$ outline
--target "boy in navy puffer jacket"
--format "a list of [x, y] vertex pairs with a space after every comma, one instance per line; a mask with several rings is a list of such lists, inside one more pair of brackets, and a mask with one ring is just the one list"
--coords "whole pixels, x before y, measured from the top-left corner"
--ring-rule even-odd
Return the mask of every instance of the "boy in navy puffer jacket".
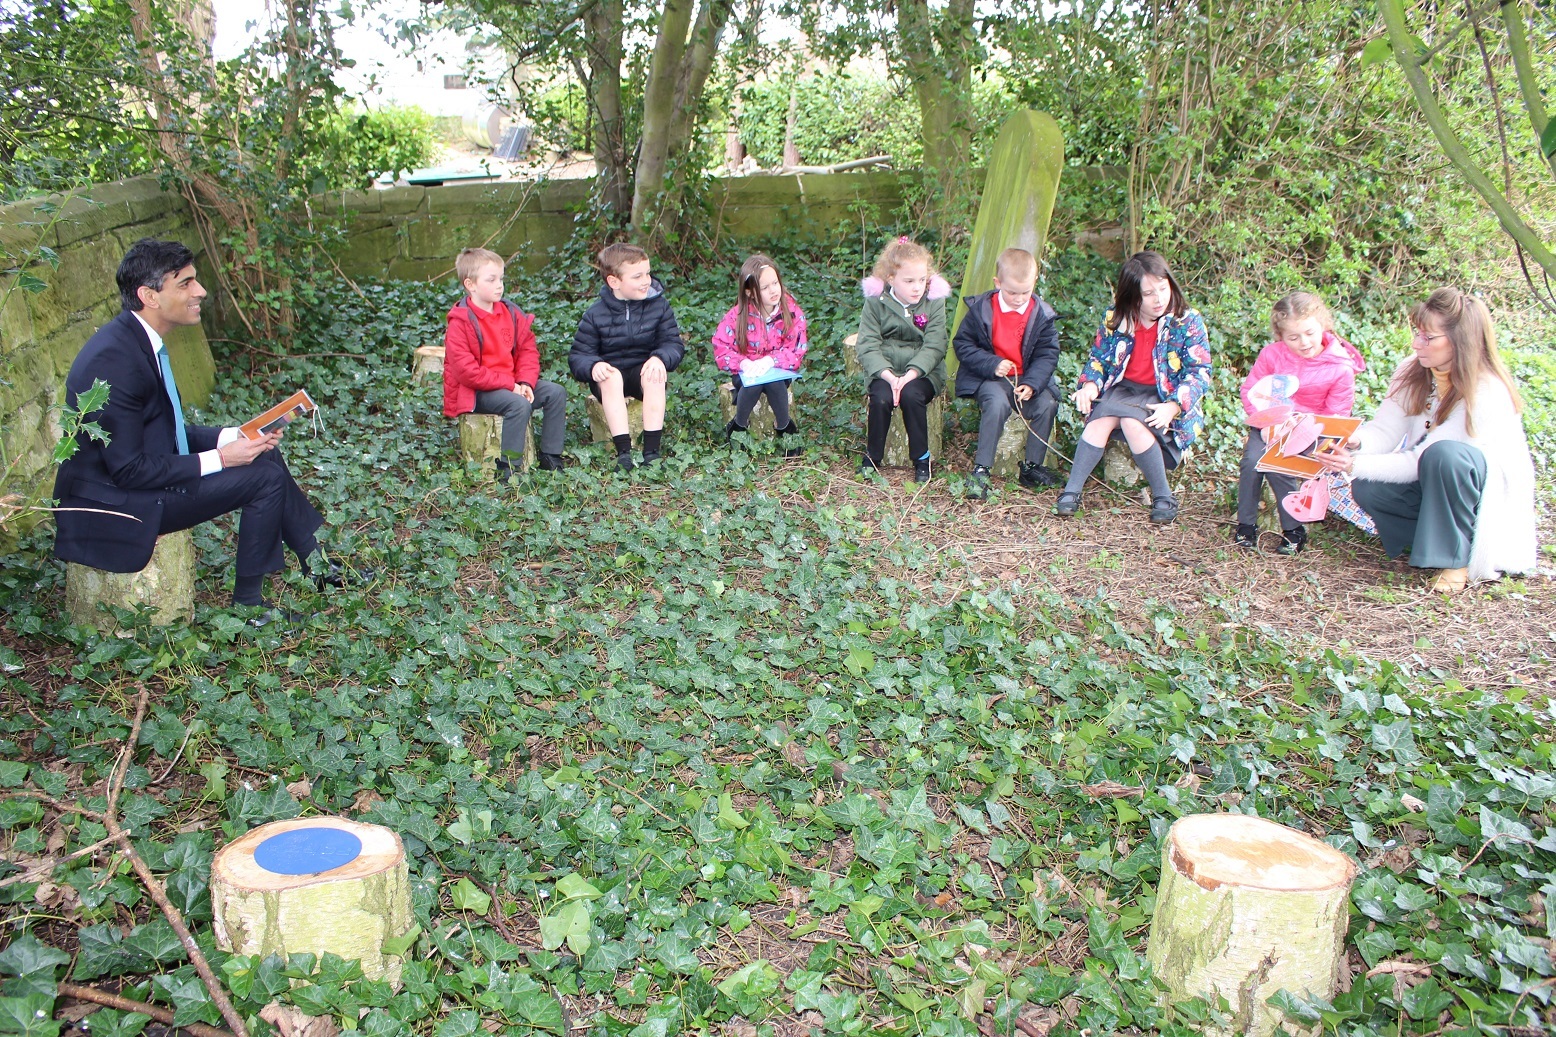
[[641, 248], [627, 244], [613, 244], [601, 250], [597, 262], [606, 282], [597, 301], [583, 314], [571, 347], [569, 363], [573, 376], [586, 384], [602, 406], [617, 453], [617, 464], [625, 471], [633, 468], [626, 401], [629, 396], [643, 401], [643, 464], [650, 465], [660, 458], [668, 376], [680, 364], [685, 351], [677, 323], [660, 283], [651, 276], [649, 255]]

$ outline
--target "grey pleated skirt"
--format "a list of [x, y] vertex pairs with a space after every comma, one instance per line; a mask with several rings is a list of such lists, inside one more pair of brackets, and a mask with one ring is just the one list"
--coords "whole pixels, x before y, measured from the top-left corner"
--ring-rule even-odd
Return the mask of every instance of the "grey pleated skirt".
[[[1154, 386], [1144, 385], [1122, 379], [1095, 400], [1086, 422], [1104, 417], [1131, 418], [1144, 423], [1149, 416], [1149, 408], [1162, 402]], [[1151, 428], [1163, 454], [1165, 467], [1170, 470], [1176, 468], [1181, 459], [1182, 453], [1170, 431]], [[1111, 438], [1124, 440], [1123, 431], [1119, 429], [1114, 431]]]

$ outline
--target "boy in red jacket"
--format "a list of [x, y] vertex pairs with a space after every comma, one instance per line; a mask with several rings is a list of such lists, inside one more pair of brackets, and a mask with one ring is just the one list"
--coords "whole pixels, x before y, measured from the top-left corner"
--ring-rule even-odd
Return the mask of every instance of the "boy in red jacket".
[[501, 455], [496, 462], [498, 480], [507, 482], [511, 474], [511, 459], [522, 459], [527, 425], [533, 409], [543, 411], [538, 458], [541, 470], [562, 470], [566, 397], [564, 388], [540, 377], [540, 358], [532, 327], [533, 317], [503, 299], [505, 264], [501, 256], [484, 248], [466, 248], [457, 256], [455, 269], [468, 295], [449, 310], [445, 341], [444, 384], [444, 414], [452, 418], [467, 413], [496, 414], [503, 418]]

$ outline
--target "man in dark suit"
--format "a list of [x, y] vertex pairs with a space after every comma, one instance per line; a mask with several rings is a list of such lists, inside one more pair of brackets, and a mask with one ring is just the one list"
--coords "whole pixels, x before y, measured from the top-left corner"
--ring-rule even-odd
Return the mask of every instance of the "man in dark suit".
[[[240, 508], [233, 603], [264, 607], [263, 577], [284, 567], [283, 543], [297, 555], [305, 571], [321, 583], [340, 584], [340, 570], [325, 560], [314, 536], [323, 520], [293, 479], [278, 450], [280, 430], [250, 441], [236, 429], [185, 424], [163, 339], [174, 327], [198, 324], [205, 290], [197, 280], [191, 251], [181, 243], [145, 238], [132, 244], [115, 274], [123, 310], [89, 339], [73, 363], [65, 385], [70, 406], [99, 378], [111, 387], [106, 406], [84, 418], [95, 421], [108, 436], [106, 444], [80, 433], [77, 453], [60, 465], [54, 495], [65, 509], [56, 512], [55, 554], [61, 559], [112, 572], [137, 572], [148, 564], [158, 535], [182, 530]], [[276, 615], [272, 610], [256, 617], [259, 626]]]

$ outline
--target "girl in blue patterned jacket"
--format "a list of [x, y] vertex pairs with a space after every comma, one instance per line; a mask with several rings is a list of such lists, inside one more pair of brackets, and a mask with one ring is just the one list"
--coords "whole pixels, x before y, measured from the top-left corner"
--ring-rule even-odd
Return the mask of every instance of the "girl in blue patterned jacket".
[[1177, 466], [1184, 452], [1204, 428], [1200, 401], [1211, 385], [1211, 360], [1204, 323], [1197, 312], [1186, 307], [1180, 288], [1161, 255], [1146, 250], [1130, 257], [1121, 268], [1112, 309], [1098, 333], [1072, 400], [1086, 421], [1068, 481], [1056, 502], [1055, 515], [1070, 516], [1078, 511], [1085, 482], [1102, 458], [1109, 437], [1122, 434], [1152, 492], [1151, 522], [1161, 524], [1173, 522], [1179, 506], [1169, 487], [1166, 471]]

